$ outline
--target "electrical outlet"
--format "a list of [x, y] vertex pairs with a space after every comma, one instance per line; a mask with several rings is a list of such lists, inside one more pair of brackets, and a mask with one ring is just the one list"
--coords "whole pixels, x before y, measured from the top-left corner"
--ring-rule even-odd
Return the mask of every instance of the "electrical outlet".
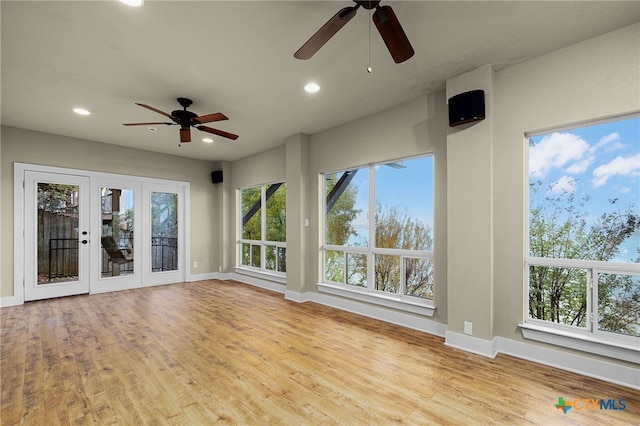
[[464, 333], [470, 335], [472, 335], [472, 328], [473, 326], [471, 322], [464, 321]]
[[198, 261], [193, 261], [193, 268], [198, 268]]
[[222, 273], [222, 266], [219, 266], [219, 272]]

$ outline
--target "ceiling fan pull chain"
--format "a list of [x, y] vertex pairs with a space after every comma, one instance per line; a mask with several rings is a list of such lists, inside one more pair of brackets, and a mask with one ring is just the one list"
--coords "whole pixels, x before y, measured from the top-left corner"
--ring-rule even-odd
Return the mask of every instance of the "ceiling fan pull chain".
[[371, 9], [369, 9], [368, 30], [368, 63], [367, 72], [371, 74], [372, 73], [371, 60], [371, 30], [372, 14]]

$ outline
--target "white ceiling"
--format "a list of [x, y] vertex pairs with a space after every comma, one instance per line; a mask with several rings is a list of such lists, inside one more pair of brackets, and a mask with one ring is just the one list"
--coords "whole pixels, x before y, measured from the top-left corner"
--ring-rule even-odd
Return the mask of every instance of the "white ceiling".
[[[364, 8], [309, 61], [294, 60], [293, 53], [340, 8], [351, 5], [351, 0], [331, 1], [146, 1], [142, 8], [132, 8], [115, 1], [1, 1], [1, 123], [5, 125], [200, 159], [231, 161], [282, 144], [285, 137], [299, 133], [312, 134], [391, 107], [443, 88], [446, 79], [488, 63], [500, 69], [594, 36], [640, 21], [640, 2], [596, 1], [495, 1], [382, 1], [392, 6], [417, 54], [403, 64], [394, 63]], [[123, 122], [165, 121], [165, 117], [133, 104], [138, 101], [167, 112], [180, 108], [175, 98], [188, 97], [195, 102], [189, 109], [201, 115], [222, 111], [230, 120], [209, 124], [213, 127], [241, 135], [235, 142], [215, 136], [213, 145], [201, 141], [207, 134], [192, 129], [193, 142], [178, 148], [178, 126], [160, 126], [153, 134], [145, 127], [124, 127]], [[323, 86], [321, 92], [311, 95], [303, 91], [304, 84], [312, 80]], [[75, 115], [71, 109], [80, 105], [94, 114], [84, 117]], [[372, 74], [367, 73], [370, 29]]]

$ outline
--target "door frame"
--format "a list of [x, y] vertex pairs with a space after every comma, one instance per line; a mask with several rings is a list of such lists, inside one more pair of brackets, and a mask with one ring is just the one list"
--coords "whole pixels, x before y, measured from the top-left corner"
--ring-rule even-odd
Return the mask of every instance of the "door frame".
[[[97, 181], [102, 183], [111, 179], [116, 183], [126, 181], [138, 183], [143, 187], [151, 188], [162, 187], [168, 185], [182, 190], [180, 212], [182, 219], [179, 225], [181, 233], [183, 246], [179, 252], [179, 264], [181, 269], [174, 282], [190, 281], [190, 271], [188, 267], [190, 258], [190, 183], [188, 182], [100, 172], [86, 170], [29, 164], [15, 162], [14, 167], [14, 240], [13, 244], [14, 254], [14, 294], [12, 304], [23, 304], [25, 300], [24, 296], [26, 259], [25, 254], [25, 199], [26, 195], [25, 186], [25, 172], [29, 171], [81, 176], [89, 177], [89, 187], [92, 193]], [[108, 291], [115, 291], [125, 289], [119, 286], [112, 289], [97, 289], [91, 282], [101, 273], [92, 266], [90, 282], [89, 294]], [[164, 281], [146, 282], [142, 276], [140, 282], [126, 288], [134, 288], [143, 286], [169, 283]], [[95, 202], [90, 203], [90, 214], [94, 215]], [[100, 234], [94, 229], [90, 229], [91, 235], [96, 236]], [[95, 222], [91, 221], [90, 227], [93, 228]], [[90, 251], [92, 255], [96, 252], [95, 248]], [[99, 195], [91, 193], [92, 197]], [[93, 245], [100, 243], [96, 241]]]

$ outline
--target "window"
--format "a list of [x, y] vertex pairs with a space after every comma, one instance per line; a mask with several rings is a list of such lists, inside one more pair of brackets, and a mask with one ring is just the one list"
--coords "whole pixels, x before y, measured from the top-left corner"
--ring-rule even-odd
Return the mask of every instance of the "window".
[[527, 285], [528, 301], [526, 322], [552, 329], [578, 333], [589, 338], [606, 342], [623, 342], [637, 345], [640, 329], [640, 117], [626, 117], [618, 120], [566, 130], [528, 136], [528, 230]]
[[280, 274], [286, 273], [286, 183], [275, 183], [240, 190], [241, 218], [240, 259], [239, 263], [243, 266], [263, 271], [274, 272]]
[[342, 286], [343, 288], [407, 302], [426, 301], [432, 304], [434, 279], [433, 254], [433, 155], [413, 158], [324, 174], [324, 207], [323, 282]]

